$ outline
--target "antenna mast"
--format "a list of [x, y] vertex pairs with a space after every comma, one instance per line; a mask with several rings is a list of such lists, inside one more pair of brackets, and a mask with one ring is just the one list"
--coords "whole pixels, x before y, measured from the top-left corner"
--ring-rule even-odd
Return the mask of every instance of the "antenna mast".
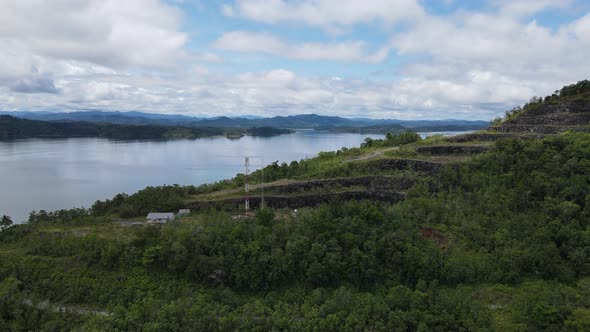
[[244, 195], [245, 212], [246, 214], [250, 213], [250, 207], [249, 188], [249, 165], [250, 165], [249, 161], [249, 157], [245, 157], [245, 197]]
[[261, 167], [261, 200], [260, 207], [261, 209], [264, 208], [264, 165], [264, 159], [262, 156]]
[[[245, 171], [244, 176], [245, 180], [244, 189], [244, 199], [245, 213], [247, 214], [251, 213], [250, 198], [249, 194], [250, 190], [250, 182], [249, 184], [250, 176], [250, 161], [251, 157], [245, 156]], [[264, 208], [264, 158], [262, 157], [255, 156], [252, 158], [257, 158], [261, 160], [261, 179], [260, 177], [261, 182], [260, 186], [261, 190], [260, 204], [259, 208]]]

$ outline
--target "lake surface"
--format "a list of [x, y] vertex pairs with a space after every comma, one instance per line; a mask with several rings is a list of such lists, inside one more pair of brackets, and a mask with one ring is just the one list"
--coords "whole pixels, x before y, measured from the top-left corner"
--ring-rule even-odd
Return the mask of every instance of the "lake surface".
[[251, 156], [251, 169], [260, 168], [263, 158], [266, 165], [276, 160], [288, 162], [314, 156], [320, 151], [331, 151], [346, 147], [359, 146], [365, 137], [383, 138], [383, 135], [318, 132], [311, 130], [299, 130], [292, 134], [267, 138], [246, 136], [236, 141], [221, 137], [192, 140], [120, 142], [102, 139], [26, 140], [10, 142], [0, 142], [0, 215], [10, 215], [15, 223], [27, 220], [29, 211], [67, 209], [74, 207], [90, 207], [95, 201], [110, 198], [121, 192], [132, 193], [149, 186], [169, 184], [197, 185], [233, 177], [244, 170], [244, 156]]
[[436, 135], [445, 136], [445, 137], [458, 135], [462, 134], [473, 133], [474, 131], [475, 130], [471, 130], [467, 131], [447, 131], [427, 132], [417, 132], [423, 139], [432, 136]]

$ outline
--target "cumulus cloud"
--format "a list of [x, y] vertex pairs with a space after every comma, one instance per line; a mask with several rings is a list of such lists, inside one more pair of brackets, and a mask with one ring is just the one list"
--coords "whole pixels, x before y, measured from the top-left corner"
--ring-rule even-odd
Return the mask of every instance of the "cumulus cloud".
[[583, 37], [569, 28], [562, 29], [555, 32], [549, 28], [538, 25], [536, 21], [532, 21], [525, 23], [509, 18], [500, 16], [480, 14], [470, 14], [457, 17], [455, 20], [446, 20], [439, 18], [434, 18], [408, 31], [394, 35], [393, 44], [399, 54], [404, 55], [422, 53], [432, 55], [438, 59], [442, 58], [460, 60], [470, 59], [485, 61], [499, 60], [508, 63], [520, 63], [524, 62], [545, 63], [562, 59], [569, 54], [575, 56], [580, 53], [576, 45]]
[[521, 17], [533, 14], [542, 10], [550, 8], [556, 9], [569, 7], [573, 2], [573, 0], [493, 0], [492, 4], [500, 10], [502, 15], [505, 15], [517, 17]]
[[383, 61], [388, 56], [389, 48], [385, 47], [372, 53], [366, 51], [366, 43], [361, 41], [351, 41], [332, 43], [289, 43], [282, 40], [269, 33], [257, 33], [245, 31], [234, 31], [223, 34], [214, 44], [214, 47], [219, 49], [242, 52], [263, 53], [274, 55], [286, 58], [308, 60], [327, 60], [374, 63]]
[[[573, 1], [541, 0], [491, 0], [480, 10], [459, 9], [446, 15], [427, 12], [420, 1], [367, 0], [362, 2], [345, 0], [239, 0], [223, 4], [221, 8], [225, 20], [244, 19], [263, 23], [269, 33], [247, 31], [247, 25], [240, 21], [239, 30], [222, 33], [211, 38], [210, 49], [194, 50], [188, 33], [181, 31], [183, 14], [171, 1], [157, 0], [54, 0], [5, 0], [0, 15], [0, 109], [80, 109], [137, 110], [162, 113], [179, 113], [201, 116], [252, 114], [266, 116], [308, 113], [412, 119], [423, 118], [448, 118], [489, 119], [537, 95], [547, 94], [564, 85], [583, 79], [590, 70], [590, 14], [581, 12], [577, 19], [547, 27], [535, 19], [537, 12], [574, 7]], [[350, 71], [335, 69], [321, 77], [303, 76], [294, 69], [305, 65], [304, 60], [344, 63], [354, 69]], [[290, 42], [275, 25], [286, 23], [292, 28], [318, 32], [313, 41]], [[224, 61], [216, 54], [217, 50], [236, 52], [241, 60], [247, 56], [255, 66], [246, 69], [232, 67], [232, 61]], [[366, 29], [379, 29], [379, 38], [367, 38]], [[352, 32], [351, 37], [329, 35], [336, 30]], [[369, 72], [381, 72], [378, 78], [361, 73], [368, 68]], [[384, 35], [389, 36], [383, 45], [376, 44]], [[284, 58], [303, 62], [290, 61], [280, 62]]]
[[565, 34], [569, 34], [571, 36], [575, 37], [578, 42], [586, 46], [590, 45], [590, 14], [586, 14], [586, 15], [577, 20], [570, 24], [563, 30]]
[[227, 4], [222, 5], [222, 12], [228, 16], [238, 16], [260, 22], [271, 24], [283, 22], [290, 22], [301, 23], [329, 28], [355, 25], [356, 24], [378, 22], [388, 24], [393, 24], [419, 18], [424, 15], [424, 10], [416, 0], [367, 0], [360, 2], [356, 0], [306, 0], [298, 1], [276, 0], [237, 0], [233, 5]]
[[52, 78], [44, 76], [38, 77], [31, 76], [33, 77], [24, 77], [18, 80], [10, 85], [10, 90], [15, 92], [28, 93], [50, 93], [55, 94], [59, 92], [54, 83]]
[[[590, 52], [590, 45], [586, 42], [590, 35], [584, 28], [590, 21], [587, 15], [571, 23], [555, 29], [539, 25], [535, 20], [525, 20], [500, 12], [492, 14], [465, 12], [455, 15], [452, 20], [439, 17], [434, 17], [402, 33], [396, 33], [393, 37], [393, 46], [399, 55], [404, 56], [426, 55], [429, 60], [410, 64], [399, 71], [405, 76], [426, 81], [449, 81], [467, 96], [471, 95], [471, 89], [479, 90], [475, 97], [464, 102], [474, 102], [486, 96], [496, 96], [491, 102], [507, 105], [511, 102], [516, 104], [535, 95], [547, 94], [562, 86], [586, 78], [579, 74], [590, 72], [590, 64], [584, 60]], [[537, 6], [535, 10], [540, 10], [556, 3], [551, 1], [542, 1], [545, 6]], [[447, 94], [452, 97], [454, 89], [447, 89]], [[506, 5], [510, 7], [517, 5], [517, 1]]]
[[[127, 1], [107, 0], [61, 0], [49, 1], [27, 0], [4, 0], [0, 12], [0, 61], [0, 86], [6, 86], [9, 91], [28, 94], [41, 93], [55, 94], [61, 91], [56, 78], [85, 79], [94, 75], [112, 74], [132, 68], [160, 69], [174, 66], [175, 61], [188, 57], [183, 48], [187, 38], [186, 34], [179, 30], [182, 16], [180, 10], [156, 0], [131, 0]], [[212, 59], [212, 55], [204, 54], [199, 56]]]
[[345, 102], [346, 107], [382, 114], [388, 109], [395, 115], [402, 109], [434, 115], [433, 111], [465, 117], [469, 115], [490, 118], [537, 95], [544, 95], [562, 86], [585, 78], [578, 75], [590, 71], [590, 65], [585, 59], [590, 52], [590, 13], [570, 23], [551, 27], [543, 26], [535, 20], [534, 15], [542, 11], [567, 9], [574, 5], [574, 0], [491, 0], [483, 10], [473, 11], [460, 9], [448, 15], [427, 14], [417, 1], [367, 1], [361, 7], [357, 1], [322, 1], [238, 0], [231, 4], [225, 4], [222, 9], [225, 15], [244, 18], [268, 24], [291, 22], [331, 29], [375, 22], [394, 24], [402, 21], [406, 23], [404, 29], [393, 32], [391, 42], [370, 55], [364, 50], [368, 47], [362, 42], [311, 44], [289, 44], [272, 35], [239, 31], [224, 34], [214, 45], [220, 48], [243, 52], [261, 52], [285, 58], [304, 59], [324, 59], [381, 63], [391, 50], [400, 58], [410, 59], [395, 69], [398, 79], [390, 81], [390, 89], [384, 88], [382, 83], [371, 85], [372, 89], [352, 84], [348, 89], [356, 89], [360, 93], [346, 94], [332, 90], [332, 104]]
[[[469, 84], [465, 85], [449, 81], [426, 81], [419, 79], [405, 79], [395, 82], [342, 79], [315, 77], [302, 77], [287, 69], [276, 69], [268, 71], [240, 73], [228, 76], [206, 73], [196, 76], [166, 78], [149, 76], [107, 75], [93, 76], [83, 80], [61, 80], [55, 82], [60, 88], [60, 94], [48, 98], [38, 94], [28, 94], [20, 99], [20, 106], [26, 109], [53, 108], [57, 105], [62, 109], [138, 110], [161, 113], [179, 113], [197, 116], [223, 115], [234, 116], [248, 114], [264, 116], [314, 113], [347, 116], [364, 116], [411, 119], [424, 118], [448, 118], [450, 113], [457, 117], [476, 119], [491, 119], [490, 105], [500, 100], [504, 101], [500, 91], [496, 92], [491, 88], [480, 92], [478, 83], [474, 80]], [[0, 109], [10, 109], [11, 105], [0, 90]], [[491, 81], [489, 87], [495, 86]]]
[[0, 13], [0, 45], [8, 47], [48, 58], [84, 61], [109, 66], [162, 66], [178, 57], [181, 50], [187, 39], [187, 35], [179, 31], [181, 13], [173, 7], [164, 4], [156, 0], [128, 0], [124, 1], [112, 0], [59, 0], [49, 1], [27, 0], [4, 0]]

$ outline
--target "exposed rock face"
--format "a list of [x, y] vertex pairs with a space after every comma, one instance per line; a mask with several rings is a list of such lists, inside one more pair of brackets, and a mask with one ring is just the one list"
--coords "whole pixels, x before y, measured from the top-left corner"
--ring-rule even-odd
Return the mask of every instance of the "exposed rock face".
[[557, 134], [569, 130], [588, 131], [590, 123], [590, 103], [583, 100], [571, 100], [557, 103], [545, 102], [535, 108], [526, 111], [514, 118], [504, 122], [499, 126], [490, 129], [505, 133], [514, 133]]
[[[266, 187], [267, 193], [264, 197], [266, 206], [277, 208], [292, 208], [311, 207], [332, 201], [363, 200], [371, 200], [381, 202], [395, 203], [404, 199], [404, 194], [398, 191], [408, 190], [416, 181], [410, 178], [398, 178], [383, 176], [365, 176], [360, 177], [319, 180]], [[208, 201], [194, 202], [188, 207], [196, 209], [203, 209], [215, 207], [222, 208], [233, 207], [240, 208], [244, 203], [244, 198], [236, 198]], [[260, 205], [261, 197], [257, 194], [250, 198], [250, 207], [255, 208]], [[341, 188], [346, 191], [340, 192], [327, 192], [331, 190], [337, 190]], [[311, 190], [326, 190], [326, 192], [320, 192]], [[363, 187], [361, 190], [351, 187]]]
[[439, 146], [431, 146], [417, 147], [416, 150], [419, 153], [427, 153], [433, 155], [463, 154], [478, 154], [487, 151], [488, 147], [480, 145], [443, 145]]
[[[265, 205], [274, 208], [293, 208], [310, 207], [333, 201], [341, 202], [351, 200], [369, 200], [381, 202], [394, 203], [399, 202], [405, 198], [404, 194], [393, 192], [348, 191], [350, 192], [334, 193], [311, 195], [305, 195], [285, 197], [272, 196], [264, 198]], [[250, 204], [254, 209], [260, 205], [260, 197], [251, 200]], [[243, 199], [237, 201], [237, 203], [243, 203]]]
[[438, 172], [443, 164], [435, 162], [422, 160], [404, 159], [377, 159], [369, 162], [365, 167], [378, 171], [397, 170], [411, 170], [420, 172], [424, 172], [430, 174]]
[[406, 190], [414, 184], [414, 180], [409, 178], [395, 179], [383, 176], [366, 176], [364, 177], [344, 178], [338, 179], [318, 180], [268, 187], [267, 190], [277, 193], [294, 193], [308, 191], [316, 189], [329, 189], [341, 187], [348, 187], [359, 186], [366, 187], [368, 191], [391, 190]]
[[[402, 201], [406, 196], [400, 193], [387, 191], [348, 191], [349, 192], [305, 195], [287, 196], [283, 197], [279, 196], [264, 196], [264, 202], [265, 206], [276, 208], [292, 208], [311, 207], [326, 203], [333, 201], [341, 202], [351, 200], [368, 200], [380, 202], [395, 203]], [[211, 202], [195, 202], [190, 205], [190, 209], [204, 209], [219, 206], [232, 206], [239, 208], [243, 206], [244, 202], [242, 198]], [[254, 209], [260, 207], [261, 197], [252, 197], [250, 200], [250, 206]]]
[[545, 134], [536, 134], [510, 133], [504, 133], [499, 132], [495, 133], [478, 133], [466, 134], [454, 136], [447, 138], [447, 141], [451, 142], [460, 143], [477, 141], [486, 142], [492, 142], [500, 139], [511, 138], [536, 139], [541, 139], [547, 135]]

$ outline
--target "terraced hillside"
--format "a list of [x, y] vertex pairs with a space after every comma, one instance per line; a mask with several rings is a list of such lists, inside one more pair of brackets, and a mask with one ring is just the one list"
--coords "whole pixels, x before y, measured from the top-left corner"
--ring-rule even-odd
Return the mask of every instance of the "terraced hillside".
[[[491, 142], [478, 142], [454, 143], [443, 137], [433, 137], [422, 141], [415, 135], [415, 141], [401, 146], [390, 146], [397, 136], [392, 136], [388, 139], [372, 141], [372, 146], [364, 146], [360, 148], [342, 150], [336, 153], [325, 153], [314, 159], [295, 162], [290, 165], [271, 165], [265, 168], [266, 178], [274, 180], [262, 182], [262, 171], [255, 172], [250, 180], [255, 183], [250, 186], [250, 203], [253, 208], [258, 208], [263, 200], [266, 206], [274, 208], [293, 208], [310, 207], [335, 201], [366, 200], [389, 203], [396, 203], [404, 199], [408, 189], [421, 179], [435, 175], [446, 165], [456, 165], [488, 150]], [[192, 196], [187, 202], [188, 207], [198, 210], [205, 210], [211, 207], [228, 208], [239, 211], [244, 203], [244, 193], [240, 176], [238, 181], [233, 182], [234, 187]]]
[[584, 80], [555, 91], [552, 95], [544, 98], [533, 97], [530, 102], [521, 107], [517, 107], [507, 112], [503, 118], [497, 118], [487, 130], [456, 136], [448, 139], [452, 142], [461, 142], [486, 141], [491, 142], [501, 139], [511, 138], [528, 139], [539, 139], [567, 131], [590, 132], [590, 81]]
[[[582, 99], [576, 99], [551, 102], [544, 102], [512, 119], [507, 120], [499, 126], [492, 128], [500, 132], [534, 133], [541, 134], [554, 134], [570, 130], [583, 131], [588, 131], [590, 122], [590, 103]], [[590, 100], [590, 92], [586, 94]]]
[[551, 95], [544, 98], [534, 98], [522, 108], [517, 108], [508, 113], [504, 121], [498, 125], [492, 126], [492, 130], [504, 133], [543, 134], [555, 134], [570, 130], [579, 131], [590, 131], [590, 81], [581, 81], [579, 83], [565, 87]]

